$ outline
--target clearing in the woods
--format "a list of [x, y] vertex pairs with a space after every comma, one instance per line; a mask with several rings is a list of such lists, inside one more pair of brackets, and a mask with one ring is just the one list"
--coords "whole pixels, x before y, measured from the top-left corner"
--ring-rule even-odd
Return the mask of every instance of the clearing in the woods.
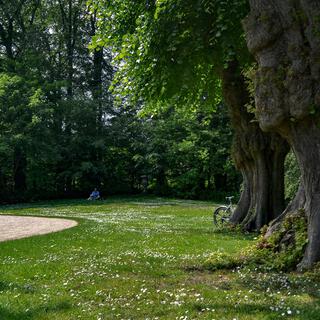
[[214, 251], [233, 253], [255, 243], [254, 235], [245, 235], [235, 232], [214, 230], [212, 223], [212, 212], [214, 204], [207, 202], [134, 197], [130, 198], [113, 198], [101, 202], [73, 201], [57, 201], [0, 207], [2, 215], [19, 215], [68, 218], [78, 221], [78, 226], [60, 232], [0, 243], [0, 319], [10, 320], [47, 319], [53, 320], [90, 319], [229, 319], [320, 319], [320, 278], [315, 273], [306, 275], [263, 272], [256, 268], [210, 271], [201, 267]]

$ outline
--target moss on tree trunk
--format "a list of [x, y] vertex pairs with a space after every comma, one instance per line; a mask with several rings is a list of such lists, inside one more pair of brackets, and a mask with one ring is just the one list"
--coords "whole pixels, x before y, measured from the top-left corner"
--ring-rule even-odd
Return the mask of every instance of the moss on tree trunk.
[[262, 129], [269, 132], [278, 133], [289, 142], [298, 160], [302, 176], [302, 185], [295, 201], [285, 213], [301, 208], [306, 214], [308, 222], [308, 244], [303, 258], [298, 267], [300, 269], [310, 268], [314, 263], [320, 260], [320, 131], [320, 33], [320, 2], [315, 0], [302, 0], [296, 1], [286, 0], [280, 1], [250, 0], [251, 12], [244, 22], [248, 47], [258, 62], [258, 68], [255, 79], [255, 98], [257, 110], [257, 118]]

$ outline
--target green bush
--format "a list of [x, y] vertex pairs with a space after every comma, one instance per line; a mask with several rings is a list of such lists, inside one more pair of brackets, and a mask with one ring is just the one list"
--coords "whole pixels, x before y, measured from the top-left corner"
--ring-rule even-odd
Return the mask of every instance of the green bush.
[[213, 253], [212, 253], [208, 259], [204, 262], [203, 267], [207, 270], [214, 271], [222, 269], [231, 269], [237, 266], [238, 266], [240, 261], [238, 256], [233, 256], [225, 252], [218, 251]]
[[245, 263], [250, 264], [257, 264], [268, 270], [287, 271], [295, 269], [295, 268], [302, 258], [307, 241], [307, 223], [304, 211], [300, 210], [292, 214], [288, 215], [284, 220], [279, 227], [270, 237], [266, 238], [262, 234], [256, 246], [247, 251], [245, 255], [246, 256]]
[[237, 255], [232, 255], [219, 251], [214, 253], [204, 262], [203, 266], [205, 269], [213, 271], [221, 269], [231, 269], [238, 266], [258, 267], [266, 271], [274, 270], [275, 271], [287, 271], [294, 270], [297, 265], [302, 259], [305, 247], [307, 243], [307, 223], [304, 211], [301, 210], [293, 214], [288, 215], [277, 229], [270, 237], [266, 238], [262, 232], [256, 244], [245, 249]]

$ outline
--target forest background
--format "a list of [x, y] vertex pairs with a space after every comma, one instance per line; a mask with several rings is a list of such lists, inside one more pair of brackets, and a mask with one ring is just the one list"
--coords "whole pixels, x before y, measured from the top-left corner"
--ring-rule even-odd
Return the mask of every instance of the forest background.
[[[21, 0], [16, 2], [1, 1], [0, 8], [0, 201], [4, 203], [30, 200], [75, 197], [85, 197], [95, 187], [100, 188], [102, 195], [146, 193], [186, 198], [223, 200], [226, 195], [240, 195], [242, 176], [235, 168], [232, 158], [232, 131], [220, 84], [215, 83], [215, 96], [208, 98], [205, 92], [191, 103], [181, 99], [175, 104], [159, 106], [152, 110], [146, 109], [143, 100], [131, 100], [129, 96], [120, 95], [110, 86], [121, 61], [114, 47], [100, 45], [90, 49], [91, 39], [97, 39], [98, 19], [94, 10], [81, 0], [61, 0], [55, 1]], [[295, 194], [299, 180], [299, 173], [294, 156], [290, 152], [286, 160], [286, 196], [288, 200]]]

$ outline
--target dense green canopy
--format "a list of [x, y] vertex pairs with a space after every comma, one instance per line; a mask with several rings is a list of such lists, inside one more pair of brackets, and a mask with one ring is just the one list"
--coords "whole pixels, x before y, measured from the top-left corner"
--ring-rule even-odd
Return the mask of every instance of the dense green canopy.
[[[166, 19], [164, 3], [158, 8], [143, 2], [124, 2], [102, 3], [109, 11], [97, 11], [93, 4], [89, 5], [84, 1], [58, 0], [53, 1], [37, 0], [0, 1], [0, 190], [0, 201], [73, 196], [85, 196], [95, 187], [99, 187], [103, 194], [140, 192], [146, 188], [150, 192], [187, 197], [215, 197], [238, 189], [239, 178], [231, 164], [230, 153], [230, 141], [231, 133], [219, 93], [221, 84], [213, 75], [211, 62], [202, 65], [195, 61], [188, 71], [192, 73], [198, 68], [197, 75], [202, 84], [199, 88], [190, 75], [187, 86], [183, 87], [178, 83], [184, 78], [182, 65], [175, 63], [165, 68], [163, 59], [153, 67], [155, 57], [147, 56], [141, 36], [147, 39], [149, 32], [146, 27], [152, 24], [156, 28], [155, 21], [170, 24]], [[160, 99], [148, 105], [158, 112], [151, 114], [147, 112], [141, 118], [143, 107], [151, 96], [155, 97], [157, 91], [163, 91]], [[114, 19], [111, 24], [103, 24], [108, 36], [98, 34], [99, 23], [107, 22], [101, 15]], [[194, 46], [193, 40], [186, 33], [180, 45]], [[185, 53], [180, 55], [184, 65], [191, 62], [185, 47]], [[217, 87], [214, 95], [205, 88], [209, 78], [212, 87]], [[114, 88], [111, 93], [109, 86], [116, 70]], [[211, 114], [218, 104], [222, 112]], [[185, 22], [191, 18], [191, 8], [186, 14]], [[91, 43], [99, 44], [99, 48], [88, 48]], [[162, 89], [162, 78], [166, 78], [168, 82]], [[162, 56], [161, 51], [153, 50], [152, 54]], [[164, 50], [171, 57], [175, 50]], [[205, 57], [199, 50], [199, 61]], [[206, 103], [211, 97], [215, 103]], [[145, 95], [139, 94], [143, 86]], [[157, 20], [152, 20], [157, 10]], [[163, 102], [175, 101], [176, 105]], [[199, 27], [194, 20], [193, 28]], [[164, 38], [152, 40], [163, 42]], [[142, 185], [147, 177], [147, 186]]]
[[196, 105], [205, 101], [209, 105], [213, 106], [220, 95], [220, 88], [217, 74], [226, 63], [235, 57], [244, 63], [248, 60], [248, 55], [241, 26], [241, 19], [247, 14], [248, 6], [247, 1], [243, 0], [235, 1], [181, 1], [174, 1], [170, 0], [162, 1], [104, 1], [94, 0], [91, 5], [97, 9], [100, 15], [100, 33], [93, 38], [93, 46], [108, 45], [116, 48], [118, 64], [118, 72], [115, 79], [115, 92], [136, 97], [136, 99], [143, 97], [145, 102], [155, 102], [161, 100], [161, 106], [166, 102], [182, 105], [189, 104]]

